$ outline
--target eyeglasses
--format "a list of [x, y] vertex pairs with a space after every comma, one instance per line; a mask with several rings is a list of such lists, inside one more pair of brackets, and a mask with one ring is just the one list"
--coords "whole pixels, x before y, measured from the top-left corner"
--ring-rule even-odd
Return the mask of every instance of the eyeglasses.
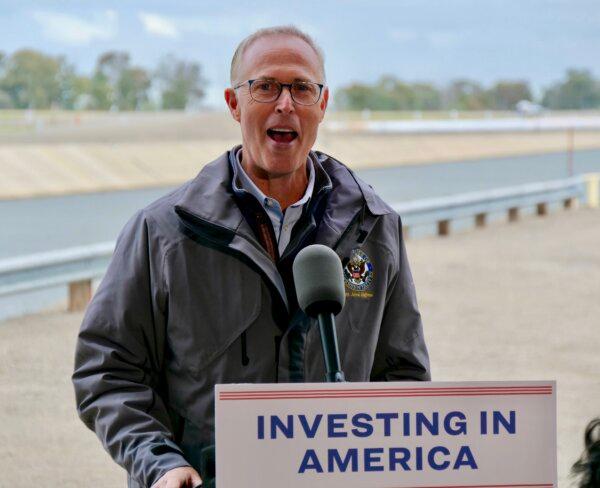
[[263, 79], [250, 79], [237, 85], [232, 88], [237, 89], [248, 83], [251, 97], [255, 102], [266, 103], [272, 102], [278, 99], [284, 87], [288, 87], [293, 101], [301, 105], [313, 105], [317, 103], [320, 98], [324, 85], [316, 83], [304, 81], [295, 81], [291, 83], [281, 83], [275, 80]]

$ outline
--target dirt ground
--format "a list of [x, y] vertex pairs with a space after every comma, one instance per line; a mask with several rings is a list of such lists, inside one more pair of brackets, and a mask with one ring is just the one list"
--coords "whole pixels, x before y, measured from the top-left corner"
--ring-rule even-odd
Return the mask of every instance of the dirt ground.
[[[558, 380], [558, 438], [559, 486], [566, 487], [569, 467], [581, 452], [584, 427], [594, 416], [600, 415], [600, 248], [600, 211], [582, 210], [554, 213], [544, 218], [527, 217], [515, 224], [496, 223], [485, 229], [438, 238], [408, 240], [407, 246], [420, 301], [435, 380]], [[82, 315], [54, 312], [5, 321], [0, 327], [0, 486], [125, 487], [124, 471], [110, 460], [95, 437], [76, 417], [70, 378], [76, 332]]]

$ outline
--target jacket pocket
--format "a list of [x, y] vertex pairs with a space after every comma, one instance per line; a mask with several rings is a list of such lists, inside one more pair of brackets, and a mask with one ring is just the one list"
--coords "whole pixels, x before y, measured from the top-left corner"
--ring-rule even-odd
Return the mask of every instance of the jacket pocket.
[[[258, 318], [261, 308], [261, 293], [262, 280], [259, 274], [235, 258], [219, 251], [203, 248], [201, 253], [197, 248], [186, 252], [171, 253], [169, 272], [168, 339], [173, 358], [183, 368], [195, 373], [199, 372], [230, 347], [233, 342]], [[190, 244], [182, 243], [183, 248]]]

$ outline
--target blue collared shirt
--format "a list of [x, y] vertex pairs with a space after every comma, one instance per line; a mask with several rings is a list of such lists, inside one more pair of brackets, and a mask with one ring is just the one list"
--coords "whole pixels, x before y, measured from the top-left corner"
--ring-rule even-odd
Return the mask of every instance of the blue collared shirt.
[[242, 148], [238, 147], [235, 153], [235, 164], [233, 166], [233, 176], [232, 187], [234, 191], [239, 192], [245, 191], [251, 194], [260, 202], [270, 219], [278, 245], [279, 255], [281, 256], [289, 243], [294, 225], [298, 222], [302, 214], [304, 207], [309, 201], [313, 191], [315, 182], [315, 173], [314, 164], [310, 157], [307, 158], [307, 166], [309, 171], [307, 188], [302, 198], [290, 206], [283, 212], [278, 201], [265, 195], [254, 183], [244, 170], [241, 162], [242, 152]]

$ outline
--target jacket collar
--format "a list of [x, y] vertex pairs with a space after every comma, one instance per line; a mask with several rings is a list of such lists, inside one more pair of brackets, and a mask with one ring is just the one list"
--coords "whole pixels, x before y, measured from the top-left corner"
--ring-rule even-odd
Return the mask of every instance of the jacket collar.
[[215, 160], [205, 165], [198, 175], [187, 183], [185, 191], [175, 205], [176, 210], [181, 209], [195, 217], [234, 232], [238, 231], [244, 220], [241, 212], [234, 201], [234, 197], [231, 187], [231, 180], [232, 176], [229, 161], [229, 152], [226, 152]]
[[[209, 241], [228, 247], [230, 251], [243, 254], [266, 275], [278, 291], [284, 304], [288, 307], [285, 285], [275, 264], [267, 253], [259, 243], [237, 204], [232, 189], [232, 171], [229, 159], [231, 152], [226, 152], [214, 161], [206, 165], [196, 177], [185, 185], [182, 197], [175, 203], [175, 211], [184, 221], [184, 228], [189, 231], [189, 218], [197, 220], [191, 226], [208, 225], [202, 232]], [[315, 165], [317, 188], [328, 192], [325, 210], [321, 221], [317, 223], [317, 231], [314, 242], [323, 244], [335, 249], [342, 259], [347, 255], [351, 247], [362, 242], [375, 224], [379, 216], [393, 211], [373, 191], [371, 187], [362, 182], [344, 165], [323, 153], [311, 153]], [[344, 246], [339, 246], [342, 236], [349, 232], [355, 233], [356, 238], [344, 239]]]
[[325, 170], [334, 181], [334, 186], [338, 188], [344, 188], [348, 189], [351, 195], [350, 200], [362, 199], [366, 204], [370, 213], [375, 216], [379, 216], [394, 212], [392, 208], [377, 195], [371, 186], [362, 180], [348, 167], [336, 159], [320, 151], [316, 151], [315, 154]]
[[[360, 245], [368, 235], [380, 216], [393, 212], [392, 208], [388, 205], [373, 191], [372, 187], [364, 182], [343, 164], [325, 153], [311, 151], [310, 157], [315, 164], [317, 187], [328, 192], [326, 206], [313, 242], [323, 244], [336, 250], [342, 259], [350, 251], [344, 246], [338, 247], [343, 237], [350, 232], [355, 233], [355, 238], [344, 240], [348, 246]], [[182, 196], [175, 206], [175, 210], [181, 215], [181, 210], [215, 226], [230, 234], [230, 239], [241, 238], [250, 244], [253, 250], [249, 251], [254, 256], [266, 253], [255, 237], [254, 233], [236, 203], [231, 183], [233, 175], [230, 160], [233, 151], [228, 151], [212, 162], [206, 165], [194, 179], [189, 182]], [[234, 247], [236, 243], [231, 243], [229, 247]]]
[[[364, 182], [354, 174], [354, 172], [340, 162], [325, 153], [317, 152], [317, 157], [321, 165], [332, 181], [333, 189], [329, 198], [322, 222], [314, 242], [326, 245], [334, 249], [342, 256], [347, 250], [336, 248], [343, 235], [351, 230], [362, 233], [366, 236], [376, 222], [379, 216], [394, 212], [392, 208], [388, 205], [373, 191], [372, 187]], [[352, 226], [353, 222], [357, 224]]]
[[[311, 157], [315, 163], [319, 185], [330, 191], [324, 217], [324, 222], [340, 235], [344, 231], [354, 216], [365, 204], [372, 216], [380, 216], [394, 211], [375, 193], [371, 187], [356, 176], [354, 172], [338, 161], [324, 153], [311, 151]], [[226, 228], [237, 233], [244, 230], [244, 218], [234, 199], [231, 183], [232, 173], [229, 160], [230, 150], [204, 167], [196, 177], [190, 181], [176, 206], [201, 219]], [[247, 230], [252, 234], [248, 226]]]

